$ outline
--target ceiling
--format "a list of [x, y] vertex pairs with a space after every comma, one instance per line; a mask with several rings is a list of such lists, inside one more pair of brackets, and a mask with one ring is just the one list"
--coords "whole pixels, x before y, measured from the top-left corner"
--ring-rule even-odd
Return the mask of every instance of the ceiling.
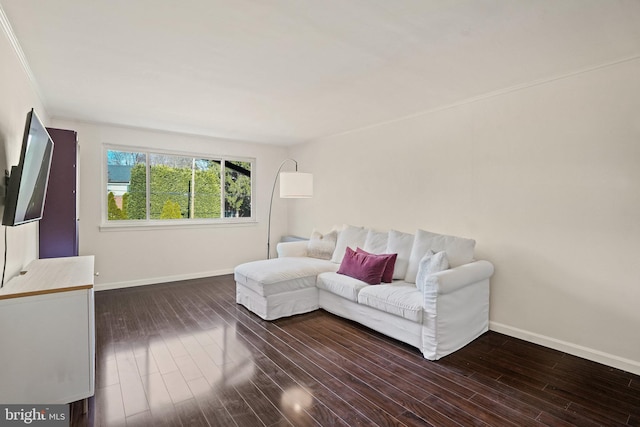
[[26, 57], [49, 116], [285, 145], [307, 141], [442, 107], [507, 88], [553, 78], [640, 55], [640, 0], [181, 0], [0, 0], [1, 6]]

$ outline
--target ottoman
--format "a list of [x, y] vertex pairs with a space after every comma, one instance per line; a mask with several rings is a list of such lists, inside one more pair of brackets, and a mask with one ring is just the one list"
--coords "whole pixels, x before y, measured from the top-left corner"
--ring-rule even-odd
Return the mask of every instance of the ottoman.
[[316, 287], [316, 279], [319, 274], [325, 272], [336, 272], [340, 265], [327, 260], [305, 257], [284, 257], [250, 262], [239, 265], [234, 269], [234, 278], [236, 282], [236, 302], [265, 320], [272, 320], [284, 317], [310, 312], [318, 309], [318, 291]]

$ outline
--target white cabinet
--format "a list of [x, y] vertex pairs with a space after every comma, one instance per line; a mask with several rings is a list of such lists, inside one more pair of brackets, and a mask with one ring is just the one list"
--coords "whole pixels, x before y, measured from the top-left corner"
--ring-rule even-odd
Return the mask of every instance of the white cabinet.
[[93, 395], [95, 386], [95, 328], [93, 280], [94, 256], [37, 259], [27, 266], [25, 273], [9, 281], [0, 291], [0, 402], [7, 404], [57, 404], [73, 402]]

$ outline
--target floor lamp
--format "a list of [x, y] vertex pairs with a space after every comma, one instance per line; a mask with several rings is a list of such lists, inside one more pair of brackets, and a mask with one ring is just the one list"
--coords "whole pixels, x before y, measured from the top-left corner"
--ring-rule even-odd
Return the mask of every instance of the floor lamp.
[[[298, 172], [298, 164], [296, 160], [290, 158], [283, 161], [278, 169], [275, 177], [271, 195], [269, 211], [268, 224], [267, 255], [267, 259], [270, 259], [271, 218], [274, 194], [278, 178], [280, 178], [280, 198], [311, 198], [313, 195], [313, 174]], [[295, 162], [295, 172], [281, 172], [282, 168], [289, 161]]]

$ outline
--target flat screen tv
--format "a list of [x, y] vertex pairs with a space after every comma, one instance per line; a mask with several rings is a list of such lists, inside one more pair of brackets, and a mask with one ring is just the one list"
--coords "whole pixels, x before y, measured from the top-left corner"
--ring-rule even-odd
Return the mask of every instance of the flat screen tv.
[[19, 165], [11, 167], [11, 172], [8, 179], [2, 225], [13, 226], [39, 220], [42, 218], [52, 156], [54, 144], [45, 127], [32, 109], [27, 115], [20, 156]]

